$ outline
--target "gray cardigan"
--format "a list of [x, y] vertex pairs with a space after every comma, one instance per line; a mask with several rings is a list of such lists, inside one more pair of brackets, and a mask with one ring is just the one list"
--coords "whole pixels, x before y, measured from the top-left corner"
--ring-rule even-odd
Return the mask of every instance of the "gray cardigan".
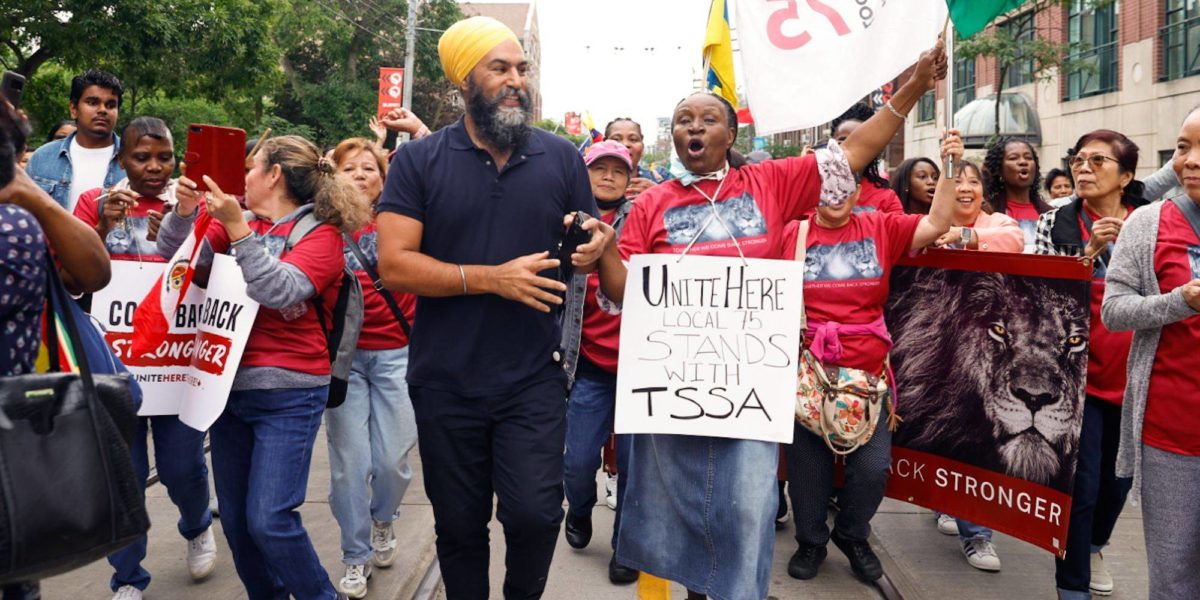
[[1160, 293], [1154, 262], [1162, 207], [1167, 200], [1143, 207], [1133, 212], [1123, 226], [1106, 275], [1106, 286], [1101, 315], [1103, 323], [1112, 331], [1134, 330], [1134, 334], [1127, 367], [1127, 379], [1122, 414], [1121, 434], [1116, 466], [1117, 477], [1134, 477], [1133, 488], [1135, 498], [1140, 495], [1141, 484], [1140, 475], [1142, 456], [1142, 428], [1151, 373], [1162, 327], [1197, 315], [1184, 299], [1181, 289], [1177, 288], [1165, 294]]

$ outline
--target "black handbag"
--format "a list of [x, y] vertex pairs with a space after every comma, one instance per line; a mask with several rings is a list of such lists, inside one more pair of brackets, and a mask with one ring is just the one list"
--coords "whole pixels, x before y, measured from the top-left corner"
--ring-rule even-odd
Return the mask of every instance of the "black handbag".
[[[42, 579], [80, 567], [106, 556], [138, 540], [150, 527], [143, 496], [144, 484], [136, 479], [129, 452], [136, 432], [137, 419], [129, 375], [94, 375], [83, 347], [78, 316], [52, 262], [47, 267], [49, 304], [46, 342], [52, 373], [0, 377], [0, 584]], [[61, 372], [55, 314], [69, 337], [66, 349], [75, 357], [79, 372]]]

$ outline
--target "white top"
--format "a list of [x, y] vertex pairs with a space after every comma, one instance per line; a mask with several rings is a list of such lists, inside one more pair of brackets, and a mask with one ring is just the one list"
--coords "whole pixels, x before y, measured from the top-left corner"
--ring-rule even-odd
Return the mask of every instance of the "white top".
[[69, 148], [69, 153], [72, 169], [72, 177], [68, 197], [67, 211], [73, 213], [79, 195], [85, 191], [103, 186], [115, 146], [111, 145], [107, 147], [95, 149], [84, 148], [78, 143], [77, 138], [73, 138]]

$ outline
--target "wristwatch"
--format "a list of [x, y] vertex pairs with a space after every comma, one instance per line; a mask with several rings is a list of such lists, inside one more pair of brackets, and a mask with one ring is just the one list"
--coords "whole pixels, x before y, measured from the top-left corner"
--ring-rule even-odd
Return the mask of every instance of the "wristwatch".
[[962, 227], [960, 234], [961, 239], [964, 246], [969, 246], [972, 240], [973, 232], [970, 227]]

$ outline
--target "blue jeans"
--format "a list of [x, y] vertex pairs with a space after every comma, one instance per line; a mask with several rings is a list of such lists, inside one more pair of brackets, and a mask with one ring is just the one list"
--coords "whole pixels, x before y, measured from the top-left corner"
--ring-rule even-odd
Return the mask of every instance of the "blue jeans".
[[[616, 376], [593, 369], [578, 370], [574, 386], [571, 391], [567, 411], [566, 449], [564, 456], [564, 487], [570, 515], [589, 516], [597, 500], [596, 473], [601, 465], [601, 451], [613, 428], [616, 386]], [[617, 446], [616, 456], [618, 473], [627, 473], [630, 448], [629, 435], [616, 436]], [[621, 518], [626, 478], [617, 478], [617, 506], [612, 536], [612, 545], [615, 550]]]
[[408, 360], [408, 347], [383, 350], [358, 350], [355, 355], [345, 403], [325, 412], [331, 473], [330, 507], [341, 531], [342, 559], [346, 565], [363, 565], [374, 554], [370, 544], [371, 520], [390, 522], [394, 520], [412, 477], [407, 455], [417, 442], [416, 424], [405, 378]]
[[295, 509], [304, 502], [313, 448], [328, 394], [328, 385], [305, 389], [245, 390], [232, 392], [224, 412], [211, 429], [213, 470], [223, 529], [239, 576], [250, 600], [286, 600], [289, 594], [297, 600], [334, 600], [336, 594]]
[[981, 539], [991, 541], [993, 536], [993, 531], [989, 528], [964, 520], [956, 518], [956, 521], [959, 532], [959, 537], [961, 541], [966, 541], [974, 539]]
[[[966, 541], [974, 539], [983, 539], [991, 542], [993, 535], [993, 530], [966, 520], [955, 517], [956, 525], [958, 529], [960, 541]], [[946, 513], [935, 511], [935, 516], [939, 517]]]
[[[209, 507], [208, 471], [203, 448], [204, 433], [183, 424], [175, 414], [139, 418], [138, 430], [130, 452], [136, 476], [144, 484], [149, 475], [148, 434], [153, 435], [157, 471], [174, 505], [179, 509], [180, 515], [177, 527], [181, 535], [188, 540], [196, 538], [212, 525], [212, 516]], [[109, 556], [108, 560], [115, 570], [109, 585], [113, 591], [128, 584], [145, 591], [152, 577], [140, 564], [147, 554], [147, 539], [144, 535], [135, 543]]]
[[1121, 407], [1089, 396], [1086, 400], [1079, 444], [1065, 559], [1056, 559], [1056, 582], [1062, 598], [1070, 600], [1084, 600], [1090, 597], [1090, 554], [1107, 544], [1124, 505], [1132, 484], [1130, 478], [1117, 478], [1115, 474], [1116, 456], [1120, 439]]

